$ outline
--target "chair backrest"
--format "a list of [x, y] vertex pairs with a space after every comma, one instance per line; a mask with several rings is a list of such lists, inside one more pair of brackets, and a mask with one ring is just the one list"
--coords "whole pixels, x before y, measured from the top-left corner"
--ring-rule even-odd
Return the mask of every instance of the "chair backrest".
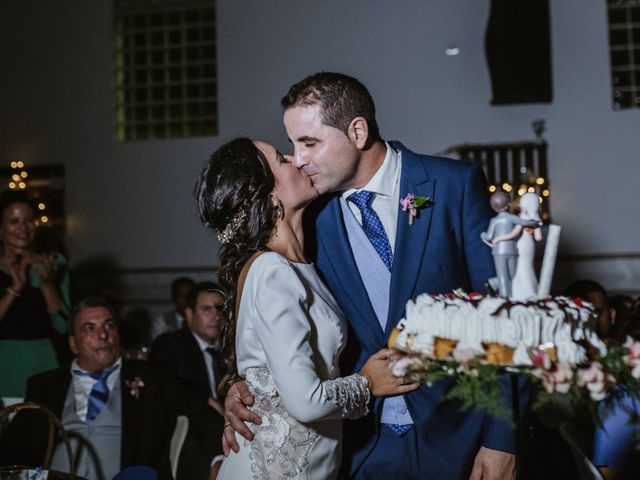
[[176, 424], [170, 443], [170, 450], [169, 455], [172, 475], [174, 479], [177, 477], [177, 471], [180, 454], [188, 432], [189, 426], [189, 422], [188, 417], [181, 415], [177, 417]]
[[56, 415], [51, 412], [48, 408], [40, 404], [32, 402], [24, 402], [12, 405], [3, 409], [0, 413], [0, 426], [8, 419], [11, 414], [26, 410], [33, 410], [41, 412], [47, 416], [49, 421], [48, 444], [43, 465], [45, 469], [49, 469], [53, 452], [55, 441], [55, 437], [56, 429], [62, 438], [65, 445], [69, 464], [69, 471], [71, 475], [75, 475], [75, 463], [73, 458], [73, 454], [70, 442], [66, 431]]
[[575, 461], [579, 475], [581, 480], [604, 480], [604, 478], [595, 465], [593, 464], [580, 446], [580, 436], [577, 427], [571, 422], [566, 422], [560, 425], [559, 430], [564, 440], [569, 446]]
[[157, 475], [156, 471], [152, 468], [147, 466], [131, 466], [124, 469], [115, 476], [112, 480], [157, 480]]

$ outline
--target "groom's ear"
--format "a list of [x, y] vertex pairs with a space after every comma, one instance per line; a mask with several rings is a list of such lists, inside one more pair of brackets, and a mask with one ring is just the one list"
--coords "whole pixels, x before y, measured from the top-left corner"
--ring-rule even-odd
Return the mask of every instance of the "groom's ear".
[[368, 123], [364, 117], [359, 116], [354, 118], [349, 125], [348, 130], [348, 136], [358, 149], [364, 149], [367, 144], [367, 142], [369, 135], [369, 130]]

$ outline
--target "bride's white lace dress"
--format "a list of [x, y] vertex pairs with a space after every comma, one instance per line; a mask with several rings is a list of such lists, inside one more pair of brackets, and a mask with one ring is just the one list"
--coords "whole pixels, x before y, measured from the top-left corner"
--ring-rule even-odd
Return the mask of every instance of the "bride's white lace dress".
[[218, 478], [223, 480], [240, 479], [329, 479], [336, 478], [341, 458], [342, 418], [358, 418], [368, 412], [369, 394], [366, 379], [357, 374], [340, 378], [338, 360], [346, 341], [346, 324], [342, 313], [331, 293], [320, 279], [313, 265], [292, 262], [271, 251], [258, 256], [251, 266], [246, 279], [238, 313], [236, 337], [237, 372], [244, 377], [256, 400], [252, 408], [262, 419], [262, 426], [249, 425], [256, 437], [251, 443], [238, 436], [241, 451], [224, 459]]

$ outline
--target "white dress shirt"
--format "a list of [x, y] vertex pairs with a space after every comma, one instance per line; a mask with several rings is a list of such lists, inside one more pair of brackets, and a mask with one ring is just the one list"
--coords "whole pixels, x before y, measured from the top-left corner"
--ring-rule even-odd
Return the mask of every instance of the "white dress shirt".
[[[79, 367], [76, 359], [71, 363], [72, 382], [72, 386], [74, 390], [75, 412], [82, 421], [85, 422], [88, 410], [89, 397], [94, 385], [98, 382], [87, 374], [91, 373]], [[120, 382], [120, 371], [123, 359], [119, 358], [114, 364], [118, 367], [112, 371], [107, 378], [107, 386], [111, 394], [117, 382]], [[88, 375], [83, 375], [73, 374], [74, 370], [81, 371]]]
[[348, 197], [352, 194], [358, 191], [370, 191], [376, 193], [371, 206], [380, 219], [388, 238], [392, 252], [394, 252], [398, 216], [397, 212], [398, 208], [399, 188], [401, 169], [401, 153], [393, 149], [389, 143], [385, 142], [387, 150], [383, 163], [378, 170], [366, 185], [361, 189], [350, 189], [342, 193], [341, 196], [343, 198], [359, 224], [362, 225], [361, 213], [359, 208], [352, 202], [348, 201]]

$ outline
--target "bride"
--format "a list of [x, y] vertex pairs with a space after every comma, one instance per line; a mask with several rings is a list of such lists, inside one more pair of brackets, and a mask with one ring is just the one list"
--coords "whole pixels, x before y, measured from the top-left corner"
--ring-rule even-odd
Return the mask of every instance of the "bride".
[[392, 376], [387, 365], [388, 351], [382, 350], [371, 356], [360, 372], [346, 377], [340, 377], [338, 365], [339, 356], [345, 345], [347, 329], [344, 317], [331, 293], [321, 280], [314, 266], [305, 260], [302, 220], [304, 209], [318, 194], [307, 176], [271, 145], [239, 137], [221, 147], [211, 156], [198, 181], [195, 191], [201, 220], [216, 232], [222, 245], [218, 278], [226, 292], [225, 307], [227, 321], [223, 327], [222, 346], [231, 374], [222, 386], [222, 390], [243, 377], [255, 399], [252, 409], [261, 419], [261, 425], [251, 425], [255, 438], [250, 442], [237, 435], [241, 448], [224, 459], [218, 479], [306, 478], [336, 478], [341, 457], [342, 418], [357, 418], [369, 412], [370, 396], [395, 395], [415, 390], [419, 385], [404, 385], [402, 380]]

